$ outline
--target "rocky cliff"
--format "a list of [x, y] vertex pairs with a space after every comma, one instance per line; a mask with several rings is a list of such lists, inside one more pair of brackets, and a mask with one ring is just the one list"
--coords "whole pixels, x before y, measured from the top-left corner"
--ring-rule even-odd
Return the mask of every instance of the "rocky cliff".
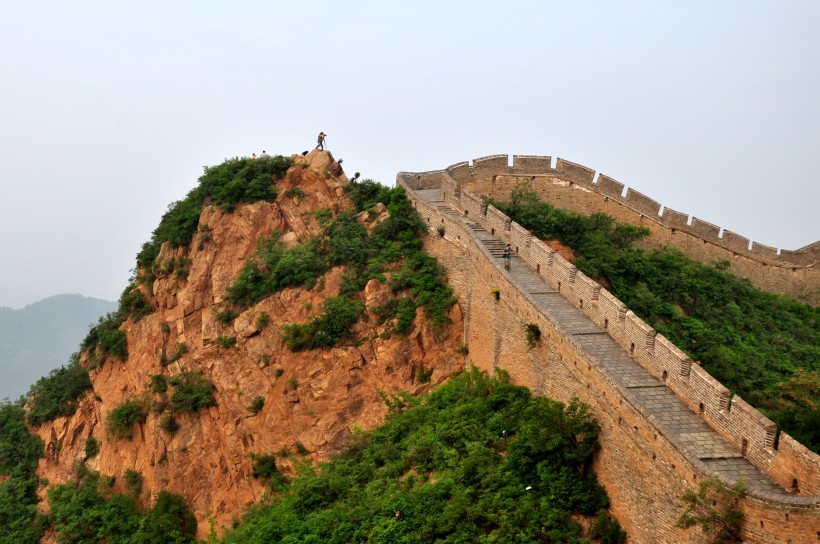
[[[199, 219], [200, 233], [186, 248], [163, 246], [158, 263], [172, 258], [186, 263], [185, 274], [167, 274], [139, 288], [155, 310], [137, 321], [129, 317], [121, 327], [127, 335], [129, 357], [123, 362], [110, 357], [95, 366], [85, 353], [81, 362], [89, 367], [94, 389], [82, 398], [74, 415], [41, 425], [37, 430], [47, 450], [39, 465], [38, 474], [52, 485], [71, 479], [77, 462], [116, 478], [120, 487], [126, 470], [138, 471], [142, 477], [142, 497], [146, 502], [162, 488], [182, 495], [197, 518], [200, 538], [208, 532], [210, 520], [226, 526], [267, 492], [266, 484], [252, 476], [253, 455], [277, 454], [281, 471], [293, 473], [300, 458], [307, 457], [315, 464], [336, 451], [355, 428], [373, 428], [387, 412], [380, 394], [401, 391], [417, 393], [435, 385], [463, 366], [461, 314], [457, 304], [450, 313], [450, 326], [434, 334], [418, 309], [413, 331], [407, 336], [383, 335], [375, 315], [360, 320], [355, 329], [356, 345], [292, 353], [280, 339], [281, 325], [305, 321], [317, 313], [321, 300], [338, 295], [344, 270], [335, 267], [311, 289], [290, 288], [264, 299], [225, 326], [216, 315], [229, 287], [256, 247], [258, 239], [276, 229], [286, 244], [302, 242], [319, 231], [315, 211], [322, 209], [337, 211], [351, 206], [343, 191], [348, 180], [329, 152], [314, 151], [305, 156], [293, 156], [296, 163], [278, 183], [277, 201], [242, 204], [229, 213], [216, 206], [206, 206]], [[117, 439], [106, 427], [107, 414], [128, 399], [151, 399], [152, 376], [174, 376], [185, 370], [200, 371], [215, 387], [216, 407], [177, 416], [178, 430], [173, 433], [160, 427], [160, 415], [153, 410], [134, 430], [132, 439]], [[388, 286], [371, 279], [363, 293], [368, 310], [393, 294]], [[92, 436], [99, 445], [99, 454], [87, 456], [86, 445]], [[264, 313], [270, 315], [270, 323], [259, 328], [258, 317]], [[217, 339], [234, 336], [236, 343], [228, 348]], [[422, 368], [431, 379], [418, 380]], [[372, 214], [362, 220], [378, 221]]]

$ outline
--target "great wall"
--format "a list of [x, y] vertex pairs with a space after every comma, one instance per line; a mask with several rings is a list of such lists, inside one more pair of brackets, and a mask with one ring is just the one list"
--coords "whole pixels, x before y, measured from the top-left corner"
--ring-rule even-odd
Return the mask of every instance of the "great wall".
[[[576, 212], [604, 211], [618, 220], [648, 226], [652, 232], [649, 245], [673, 245], [702, 260], [729, 259], [731, 271], [764, 288], [790, 294], [817, 304], [819, 242], [797, 251], [775, 250], [710, 224], [667, 208], [659, 216], [660, 204], [621, 184], [582, 166], [558, 159], [554, 168], [550, 157], [514, 156], [511, 166], [507, 155], [496, 155], [430, 172], [398, 174], [397, 179], [429, 226], [428, 248], [447, 269], [450, 281], [460, 298], [464, 313], [464, 337], [474, 364], [492, 373], [497, 367], [508, 371], [513, 381], [564, 403], [576, 396], [591, 406], [601, 425], [601, 448], [594, 467], [612, 499], [612, 511], [636, 542], [680, 543], [704, 541], [701, 533], [674, 527], [680, 511], [679, 496], [710, 476], [729, 484], [742, 479], [749, 488], [740, 505], [745, 515], [743, 538], [750, 543], [803, 543], [820, 541], [820, 458], [785, 433], [777, 434], [776, 425], [727, 389], [597, 283], [584, 275], [556, 252], [480, 197], [504, 198], [521, 178], [530, 180], [544, 199]], [[510, 242], [516, 253], [509, 273], [501, 267], [500, 248]], [[542, 339], [533, 347], [523, 331], [528, 324], [538, 325]]]

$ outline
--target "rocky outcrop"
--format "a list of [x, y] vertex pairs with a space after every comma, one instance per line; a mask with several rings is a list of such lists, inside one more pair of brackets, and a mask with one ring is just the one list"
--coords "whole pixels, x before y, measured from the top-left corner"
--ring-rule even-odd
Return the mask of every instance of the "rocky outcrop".
[[[43, 425], [36, 431], [46, 444], [46, 455], [40, 462], [39, 475], [53, 485], [71, 479], [75, 462], [84, 461], [91, 468], [119, 478], [128, 468], [142, 474], [144, 501], [163, 488], [184, 496], [199, 522], [200, 537], [208, 533], [210, 520], [226, 526], [267, 492], [266, 485], [252, 476], [252, 454], [279, 454], [278, 463], [283, 472], [294, 474], [296, 461], [304, 455], [316, 464], [338, 450], [355, 428], [367, 429], [379, 424], [387, 410], [380, 394], [407, 391], [416, 395], [464, 367], [464, 356], [458, 353], [463, 327], [458, 305], [451, 311], [451, 326], [434, 334], [418, 311], [413, 332], [407, 337], [383, 335], [376, 319], [364, 319], [355, 327], [359, 345], [292, 353], [283, 345], [280, 334], [282, 324], [306, 321], [317, 312], [322, 299], [338, 294], [343, 269], [332, 269], [312, 290], [288, 289], [265, 299], [224, 326], [214, 314], [244, 263], [255, 251], [257, 239], [277, 229], [286, 243], [302, 242], [320, 230], [314, 212], [325, 207], [337, 211], [349, 205], [342, 189], [348, 180], [329, 152], [314, 151], [306, 156], [294, 156], [296, 163], [279, 183], [277, 201], [239, 205], [231, 214], [212, 206], [206, 207], [200, 217], [200, 232], [187, 248], [163, 247], [158, 262], [183, 258], [188, 276], [171, 274], [141, 288], [156, 310], [138, 321], [128, 320], [121, 327], [127, 334], [129, 355], [127, 361], [107, 360], [90, 372], [94, 389], [81, 400], [75, 414]], [[197, 413], [178, 415], [179, 430], [172, 434], [160, 428], [160, 415], [152, 411], [130, 440], [116, 439], [106, 431], [106, 415], [127, 399], [157, 398], [149, 391], [152, 375], [171, 376], [185, 370], [200, 370], [216, 387], [216, 406]], [[388, 286], [372, 280], [363, 292], [368, 306], [392, 295]], [[93, 436], [100, 444], [99, 454], [85, 460], [85, 444]], [[237, 343], [228, 349], [216, 344], [219, 337], [233, 336]], [[417, 379], [420, 369], [433, 370], [429, 384]], [[258, 330], [257, 319], [264, 312], [270, 316], [270, 323]], [[265, 400], [261, 410], [251, 410], [251, 402], [260, 397]]]

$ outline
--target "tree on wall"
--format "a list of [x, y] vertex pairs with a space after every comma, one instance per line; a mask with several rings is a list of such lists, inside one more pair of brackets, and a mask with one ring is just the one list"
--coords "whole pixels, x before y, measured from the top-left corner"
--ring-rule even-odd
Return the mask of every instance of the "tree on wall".
[[715, 478], [709, 478], [702, 481], [697, 492], [690, 490], [686, 491], [681, 498], [685, 510], [677, 520], [676, 526], [682, 528], [689, 528], [695, 525], [700, 525], [704, 533], [712, 537], [711, 543], [718, 544], [741, 542], [741, 526], [745, 516], [738, 506], [740, 499], [745, 495], [747, 490], [745, 485], [741, 480], [731, 486], [727, 486]]

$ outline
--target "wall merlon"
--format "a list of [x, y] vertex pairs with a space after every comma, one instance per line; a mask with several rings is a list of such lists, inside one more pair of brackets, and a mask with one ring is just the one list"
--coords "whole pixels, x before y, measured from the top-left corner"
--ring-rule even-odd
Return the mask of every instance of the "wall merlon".
[[486, 208], [484, 201], [470, 192], [464, 191], [461, 197], [461, 212], [472, 220], [477, 221], [480, 217], [484, 215], [484, 211]]
[[513, 155], [513, 161], [512, 172], [516, 175], [542, 175], [552, 170], [551, 164], [552, 160], [550, 156], [541, 156]]
[[608, 176], [600, 174], [597, 181], [597, 187], [599, 192], [608, 197], [615, 200], [622, 201], [623, 197], [624, 184], [623, 184]]
[[757, 242], [752, 242], [751, 252], [767, 260], [773, 260], [777, 258], [777, 249], [773, 247], [761, 244]]
[[691, 399], [696, 403], [702, 403], [705, 411], [714, 419], [716, 413], [726, 409], [728, 405], [729, 394], [729, 390], [713, 377], [699, 365], [693, 365], [691, 369], [690, 380], [690, 387], [695, 396]]
[[731, 435], [733, 443], [742, 450], [747, 458], [759, 467], [769, 468], [776, 454], [773, 448], [776, 434], [776, 425], [736, 395], [731, 402], [731, 409], [729, 413], [728, 423], [724, 428], [724, 432]]
[[688, 215], [677, 211], [667, 207], [665, 207], [662, 215], [661, 222], [666, 226], [673, 229], [685, 229], [688, 225]]
[[512, 221], [510, 228], [511, 243], [512, 245], [513, 251], [523, 258], [529, 261], [530, 248], [533, 237], [529, 231], [517, 223]]
[[602, 286], [578, 270], [576, 274], [574, 288], [575, 298], [572, 302], [576, 307], [580, 308], [585, 315], [597, 323], [600, 318], [598, 304], [597, 304]]
[[743, 253], [749, 253], [749, 248], [750, 240], [733, 232], [728, 230], [724, 230], [722, 238], [724, 243], [724, 246], [731, 250]]
[[508, 165], [509, 159], [508, 155], [500, 154], [478, 158], [473, 160], [472, 171], [475, 176], [489, 176], [509, 173], [509, 167]]
[[553, 272], [556, 279], [559, 283], [556, 287], [559, 291], [565, 294], [572, 291], [573, 284], [577, 270], [575, 266], [556, 253], [557, 254], [553, 254]]
[[659, 219], [660, 204], [654, 200], [631, 188], [626, 191], [625, 204], [641, 213], [645, 216], [654, 219]]
[[662, 348], [664, 351], [669, 353], [670, 362], [674, 361], [674, 367], [669, 370], [670, 374], [675, 373], [679, 376], [685, 377], [690, 375], [692, 364], [691, 358], [663, 335], [658, 334], [655, 340], [656, 345], [656, 349]]
[[556, 164], [556, 171], [563, 177], [568, 180], [588, 188], [594, 188], [593, 180], [595, 176], [595, 171], [584, 166], [559, 158], [558, 157]]
[[720, 243], [719, 232], [720, 234], [720, 227], [708, 222], [702, 220], [693, 216], [691, 225], [687, 230], [690, 232], [699, 236], [706, 240], [716, 243]]
[[816, 470], [820, 465], [820, 457], [785, 432], [781, 432], [778, 441], [778, 448], [777, 455], [774, 460], [771, 472], [777, 475], [776, 482], [789, 489], [797, 478], [798, 490], [801, 494], [815, 497], [820, 495], [820, 470]]
[[450, 166], [445, 169], [452, 178], [457, 181], [467, 181], [471, 179], [472, 174], [472, 170], [469, 165], [469, 163], [465, 161]]
[[503, 240], [505, 243], [509, 243], [509, 230], [511, 223], [511, 219], [505, 214], [493, 206], [487, 206], [486, 212], [487, 230]]

